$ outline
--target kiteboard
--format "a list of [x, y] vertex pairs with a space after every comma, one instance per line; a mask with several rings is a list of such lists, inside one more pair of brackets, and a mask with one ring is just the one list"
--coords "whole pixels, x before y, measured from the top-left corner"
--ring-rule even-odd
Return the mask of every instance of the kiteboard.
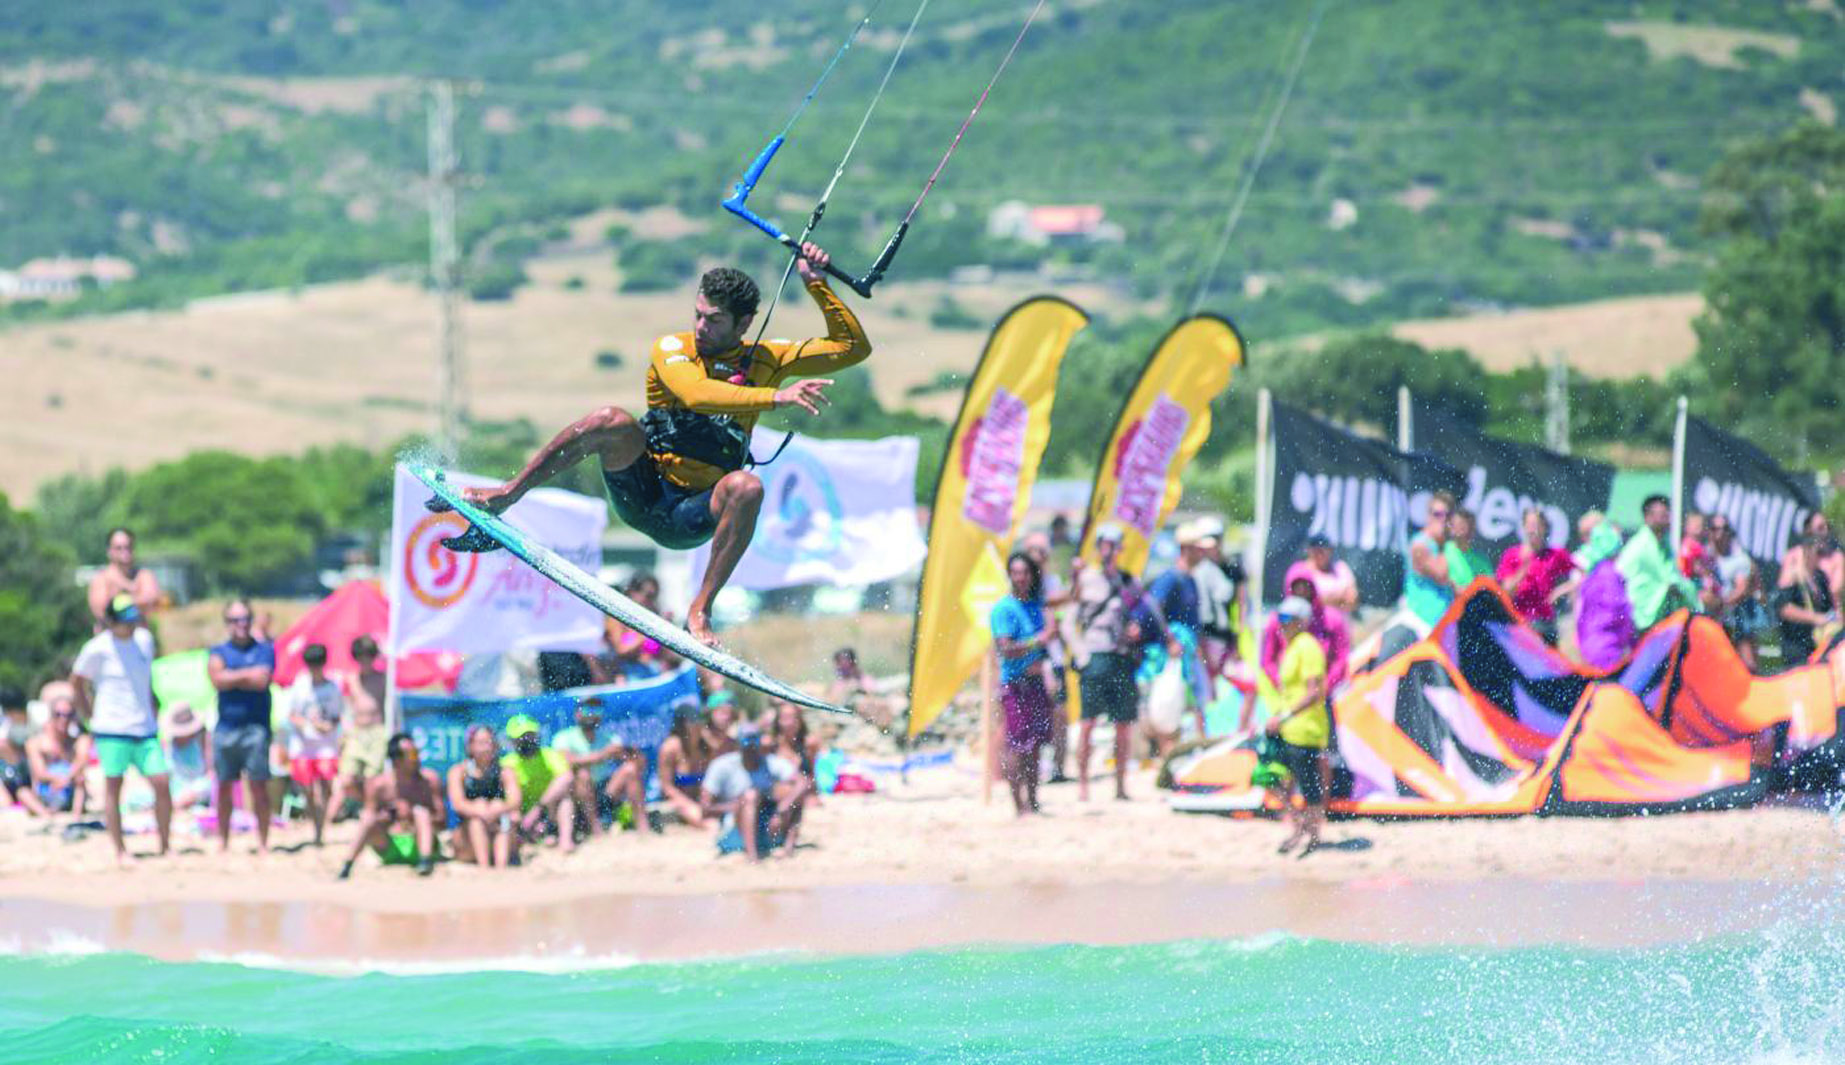
[[754, 666], [694, 639], [688, 632], [599, 582], [581, 569], [501, 518], [467, 502], [440, 469], [412, 462], [407, 469], [436, 494], [431, 508], [453, 509], [479, 530], [545, 577], [604, 613], [697, 665], [766, 694], [813, 709], [842, 714], [851, 712], [805, 693], [770, 676]]

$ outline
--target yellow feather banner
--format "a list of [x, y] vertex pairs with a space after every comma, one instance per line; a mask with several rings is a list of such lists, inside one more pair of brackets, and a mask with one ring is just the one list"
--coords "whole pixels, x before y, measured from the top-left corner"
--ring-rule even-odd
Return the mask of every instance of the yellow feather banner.
[[997, 324], [971, 379], [947, 447], [933, 507], [912, 646], [909, 727], [912, 737], [927, 728], [949, 704], [992, 645], [986, 619], [994, 602], [1007, 593], [1003, 562], [1025, 513], [1049, 433], [1052, 402], [1061, 361], [1072, 337], [1089, 322], [1086, 314], [1071, 302], [1043, 295], [1014, 306]]
[[1122, 571], [1139, 575], [1149, 559], [1152, 539], [1176, 506], [1181, 494], [1181, 474], [1209, 436], [1212, 422], [1210, 404], [1228, 388], [1234, 369], [1245, 364], [1245, 346], [1229, 320], [1209, 314], [1187, 317], [1168, 332], [1151, 357], [1120, 416], [1098, 462], [1081, 549], [1084, 559], [1095, 562], [1092, 532], [1101, 524], [1115, 521], [1125, 533], [1117, 564]]

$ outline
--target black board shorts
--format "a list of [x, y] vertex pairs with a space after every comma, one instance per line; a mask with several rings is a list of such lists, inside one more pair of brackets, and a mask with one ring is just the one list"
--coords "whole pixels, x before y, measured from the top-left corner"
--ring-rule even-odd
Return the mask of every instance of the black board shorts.
[[1091, 654], [1088, 662], [1079, 672], [1079, 690], [1082, 717], [1086, 719], [1105, 718], [1116, 723], [1130, 723], [1137, 720], [1139, 691], [1135, 681], [1135, 662], [1125, 654], [1096, 652]]
[[711, 510], [712, 489], [691, 489], [675, 484], [662, 475], [651, 455], [644, 453], [627, 467], [618, 471], [603, 470], [603, 476], [613, 507], [624, 523], [647, 536], [662, 548], [687, 550], [707, 542], [715, 532], [716, 519]]
[[1302, 747], [1277, 738], [1270, 739], [1270, 755], [1289, 769], [1305, 803], [1309, 805], [1320, 805], [1326, 802], [1320, 768], [1326, 753], [1324, 748]]

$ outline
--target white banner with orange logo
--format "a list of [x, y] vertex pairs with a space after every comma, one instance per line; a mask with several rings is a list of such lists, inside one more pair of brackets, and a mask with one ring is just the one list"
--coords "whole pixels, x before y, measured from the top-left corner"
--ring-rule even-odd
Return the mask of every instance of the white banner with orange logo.
[[[453, 513], [432, 513], [424, 507], [430, 491], [401, 465], [396, 470], [390, 557], [390, 600], [398, 615], [393, 621], [396, 654], [427, 649], [466, 653], [497, 653], [517, 649], [597, 651], [602, 646], [603, 616], [598, 610], [542, 576], [508, 552], [456, 553], [442, 547], [440, 541], [465, 531], [466, 521]], [[504, 514], [508, 521], [591, 574], [599, 568], [607, 510], [604, 501], [557, 489], [536, 489]], [[485, 478], [451, 472], [448, 480], [463, 488], [497, 483]]]

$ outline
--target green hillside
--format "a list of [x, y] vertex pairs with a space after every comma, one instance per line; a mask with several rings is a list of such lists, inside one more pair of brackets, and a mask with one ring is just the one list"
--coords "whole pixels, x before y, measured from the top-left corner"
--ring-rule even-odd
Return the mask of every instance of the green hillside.
[[[95, 0], [12, 11], [0, 27], [0, 141], [15, 164], [0, 171], [0, 268], [45, 254], [121, 253], [140, 266], [142, 280], [85, 298], [79, 312], [349, 276], [425, 256], [423, 76], [467, 78], [460, 128], [466, 230], [483, 267], [491, 249], [478, 240], [512, 222], [552, 223], [608, 204], [667, 204], [716, 220], [716, 201], [782, 120], [861, 8], [810, 0], [674, 5], [626, 0], [517, 4], [470, 0]], [[1728, 2], [1485, 4], [1329, 2], [1286, 118], [1210, 299], [1256, 338], [1502, 305], [1531, 305], [1696, 287], [1707, 259], [1695, 226], [1702, 178], [1727, 147], [1845, 101], [1845, 34], [1835, 5]], [[1094, 273], [1148, 293], [1190, 295], [1309, 11], [1307, 4], [1079, 0], [1049, 6], [937, 189], [897, 268], [906, 277], [934, 276], [970, 263]], [[829, 214], [823, 236], [848, 266], [867, 261], [928, 174], [1028, 8], [989, 0], [934, 0]], [[792, 226], [829, 173], [911, 8], [886, 4], [782, 154], [757, 197]], [[1008, 200], [1103, 203], [1126, 243], [1047, 252], [986, 239], [987, 209]], [[769, 244], [721, 219], [690, 251], [767, 261]], [[694, 260], [628, 240], [627, 261], [689, 274]]]

